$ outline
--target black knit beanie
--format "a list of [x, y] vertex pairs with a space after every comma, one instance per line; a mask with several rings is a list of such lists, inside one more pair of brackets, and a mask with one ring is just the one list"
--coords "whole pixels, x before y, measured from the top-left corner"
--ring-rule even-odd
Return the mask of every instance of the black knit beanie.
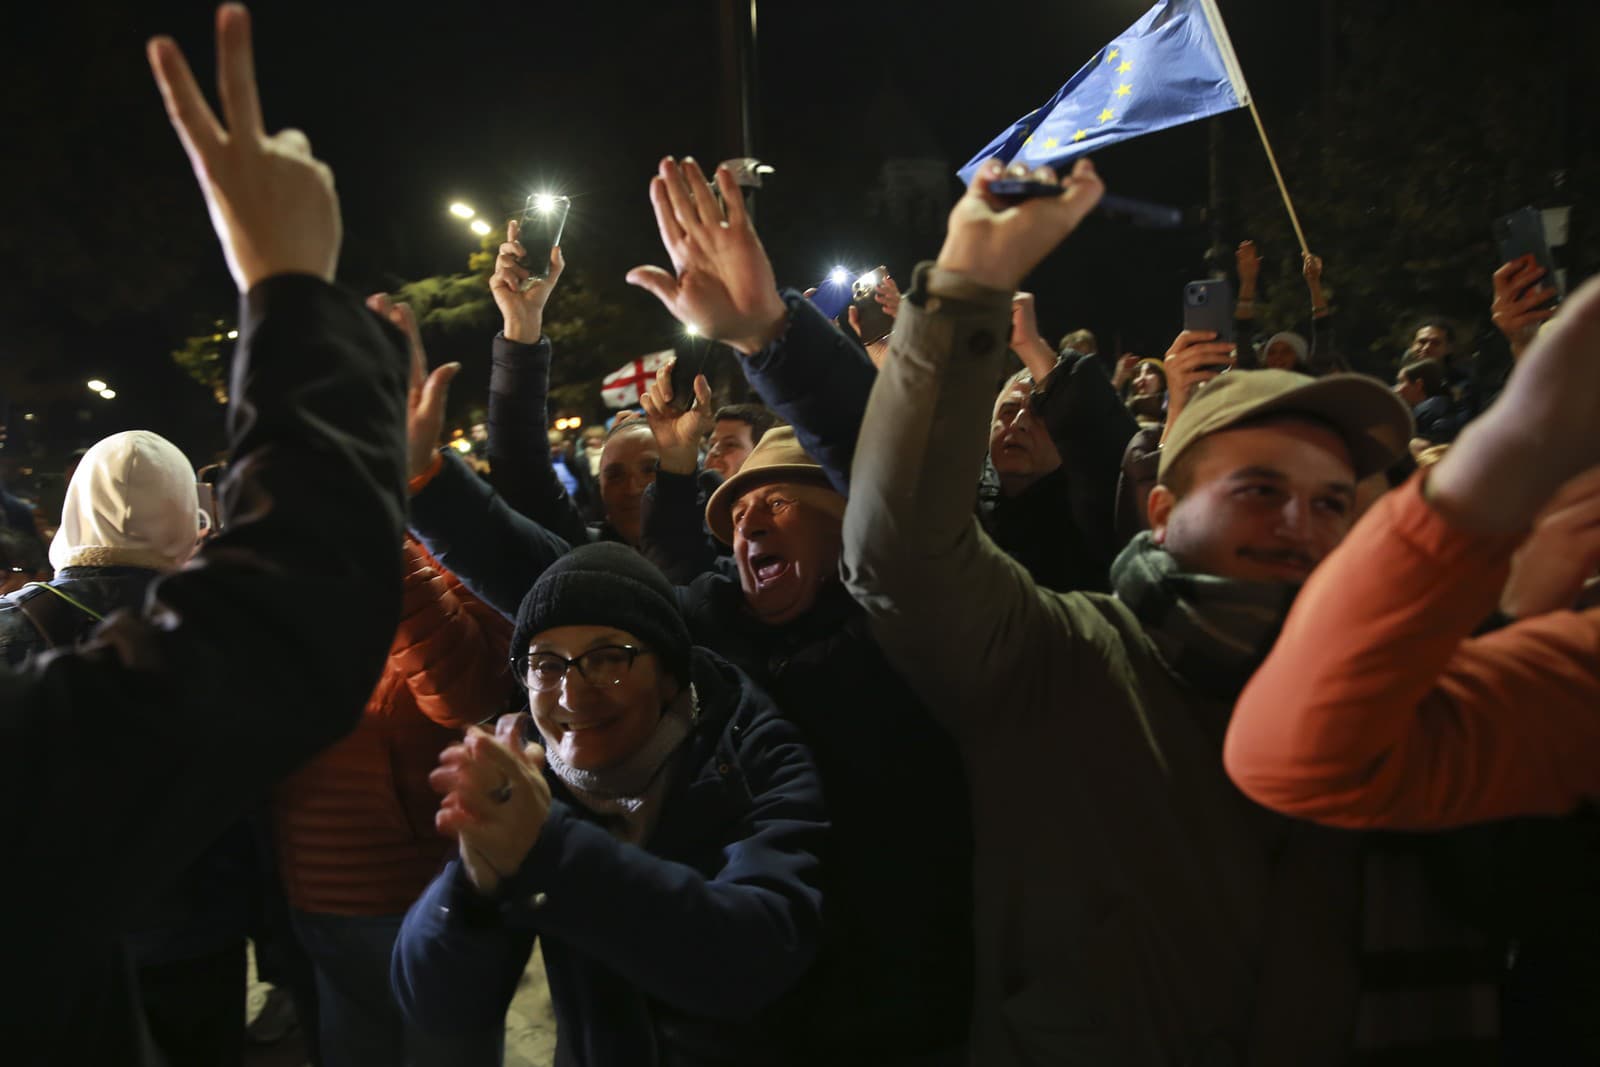
[[662, 573], [635, 550], [616, 543], [603, 542], [578, 547], [548, 568], [528, 592], [519, 609], [511, 646], [513, 667], [519, 678], [525, 677], [529, 642], [541, 632], [565, 625], [611, 626], [631, 633], [658, 656], [664, 671], [686, 686], [690, 680], [690, 636], [678, 607], [674, 589]]

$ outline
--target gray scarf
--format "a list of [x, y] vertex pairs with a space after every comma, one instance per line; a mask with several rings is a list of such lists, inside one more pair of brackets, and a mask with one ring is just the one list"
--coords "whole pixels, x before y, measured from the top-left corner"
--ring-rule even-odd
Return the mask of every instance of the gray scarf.
[[1113, 564], [1111, 574], [1114, 593], [1137, 616], [1165, 664], [1184, 681], [1209, 697], [1235, 698], [1272, 647], [1299, 587], [1285, 584], [1243, 581], [1182, 572], [1175, 557], [1154, 542], [1153, 535], [1145, 530], [1128, 545]]
[[612, 834], [627, 843], [638, 844], [648, 836], [658, 818], [660, 805], [672, 777], [673, 757], [691, 733], [699, 717], [698, 697], [692, 684], [664, 709], [653, 733], [639, 750], [617, 765], [596, 771], [577, 769], [565, 763], [546, 739], [546, 763], [582, 806], [599, 817]]

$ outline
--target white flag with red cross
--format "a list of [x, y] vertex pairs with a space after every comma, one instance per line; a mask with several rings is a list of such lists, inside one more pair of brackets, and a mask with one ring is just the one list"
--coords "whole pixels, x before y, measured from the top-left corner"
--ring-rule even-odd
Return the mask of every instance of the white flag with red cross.
[[605, 377], [602, 382], [601, 398], [608, 408], [621, 409], [639, 405], [642, 396], [654, 379], [662, 366], [674, 359], [676, 354], [674, 350], [666, 350], [646, 355], [632, 361]]

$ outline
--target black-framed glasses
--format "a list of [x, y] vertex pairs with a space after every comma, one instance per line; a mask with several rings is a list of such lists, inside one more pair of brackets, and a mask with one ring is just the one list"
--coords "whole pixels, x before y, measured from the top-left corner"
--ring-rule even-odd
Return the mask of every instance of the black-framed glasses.
[[569, 669], [575, 667], [586, 682], [596, 688], [609, 688], [620, 684], [639, 656], [650, 654], [650, 650], [629, 645], [609, 645], [591, 649], [576, 657], [569, 659], [551, 652], [538, 652], [528, 656], [525, 670], [520, 676], [527, 688], [537, 691], [553, 691], [560, 687]]

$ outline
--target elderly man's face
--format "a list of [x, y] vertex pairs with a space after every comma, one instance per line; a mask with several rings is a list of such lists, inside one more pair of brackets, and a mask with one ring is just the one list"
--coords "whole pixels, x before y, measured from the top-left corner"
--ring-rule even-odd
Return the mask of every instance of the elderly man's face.
[[601, 497], [607, 520], [620, 536], [630, 544], [637, 545], [640, 541], [642, 522], [642, 498], [646, 488], [655, 481], [659, 459], [659, 451], [648, 425], [641, 422], [618, 431], [606, 443], [602, 454], [599, 476]]
[[731, 513], [733, 528], [733, 555], [746, 601], [759, 620], [774, 625], [790, 621], [812, 609], [823, 586], [837, 579], [843, 527], [839, 518], [805, 500], [792, 484], [776, 483], [754, 488], [735, 501]]
[[1023, 380], [1008, 387], [998, 398], [994, 409], [989, 441], [991, 462], [1002, 479], [1035, 479], [1056, 470], [1062, 464], [1062, 458], [1042, 420], [1035, 415], [1031, 406], [1032, 383]]

